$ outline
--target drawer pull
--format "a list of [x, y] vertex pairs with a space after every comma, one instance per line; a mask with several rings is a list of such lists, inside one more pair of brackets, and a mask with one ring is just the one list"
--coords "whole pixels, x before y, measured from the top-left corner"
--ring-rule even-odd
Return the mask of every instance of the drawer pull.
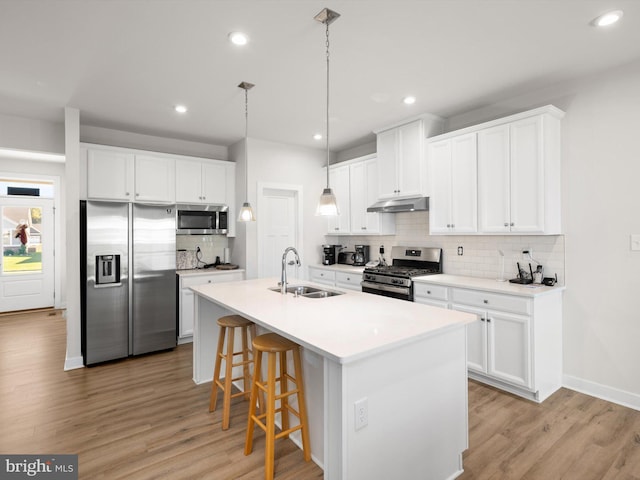
[[483, 300], [484, 305], [485, 304], [488, 304], [489, 303], [488, 300], [484, 299], [486, 300]]
[[491, 318], [489, 317], [488, 316], [486, 321], [488, 322], [491, 322]]
[[429, 290], [427, 290], [427, 294], [431, 294], [431, 291]]

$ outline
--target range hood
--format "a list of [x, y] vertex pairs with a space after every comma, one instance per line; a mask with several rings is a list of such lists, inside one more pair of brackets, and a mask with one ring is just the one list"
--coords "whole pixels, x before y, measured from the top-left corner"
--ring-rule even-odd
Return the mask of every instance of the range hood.
[[421, 211], [425, 211], [429, 209], [429, 197], [411, 197], [413, 198], [395, 199], [381, 200], [367, 208], [367, 212], [396, 213], [400, 212]]

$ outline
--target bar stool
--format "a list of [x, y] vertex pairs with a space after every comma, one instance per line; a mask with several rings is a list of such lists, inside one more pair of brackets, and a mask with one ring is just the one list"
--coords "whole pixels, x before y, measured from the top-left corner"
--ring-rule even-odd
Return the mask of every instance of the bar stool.
[[[303, 451], [305, 461], [309, 461], [311, 457], [306, 409], [305, 404], [302, 372], [299, 345], [275, 333], [270, 333], [257, 336], [253, 340], [253, 349], [255, 356], [254, 372], [251, 393], [245, 448], [245, 455], [252, 453], [254, 424], [259, 426], [266, 432], [265, 447], [265, 480], [272, 480], [274, 475], [274, 448], [275, 440], [279, 438], [287, 438], [289, 434], [297, 430], [301, 430]], [[266, 412], [256, 416], [256, 402], [259, 390], [266, 395]], [[262, 381], [261, 366], [263, 352], [268, 354], [267, 377], [266, 381]], [[287, 351], [292, 351], [295, 377], [290, 375], [287, 370]], [[275, 415], [280, 411], [282, 428], [280, 433], [275, 434]], [[298, 406], [297, 412], [289, 403], [288, 397], [297, 394]], [[289, 413], [296, 416], [299, 420], [299, 424], [293, 427], [289, 426]], [[279, 356], [279, 376], [276, 378], [276, 360]], [[276, 394], [276, 381], [280, 387], [280, 394]], [[294, 390], [289, 390], [289, 381], [295, 385]], [[276, 400], [280, 400], [280, 407], [276, 409]], [[264, 412], [264, 402], [262, 406]]]
[[[248, 333], [250, 329], [252, 339], [256, 339], [256, 327], [254, 323], [239, 315], [229, 315], [218, 318], [219, 334], [209, 410], [211, 412], [215, 411], [217, 402], [217, 391], [219, 387], [223, 392], [223, 411], [222, 430], [228, 430], [230, 421], [230, 403], [232, 398], [243, 396], [247, 399], [249, 398], [250, 378], [250, 364], [254, 363], [254, 354], [249, 348]], [[241, 328], [242, 347], [241, 351], [234, 351], [234, 333], [236, 328]], [[232, 382], [242, 379], [244, 383], [244, 391], [232, 394]], [[243, 377], [232, 378], [232, 369], [237, 366], [243, 366]], [[221, 363], [225, 359], [225, 376], [224, 381], [220, 381]], [[242, 361], [234, 363], [232, 358], [242, 354]], [[223, 351], [225, 340], [226, 336], [226, 351]]]

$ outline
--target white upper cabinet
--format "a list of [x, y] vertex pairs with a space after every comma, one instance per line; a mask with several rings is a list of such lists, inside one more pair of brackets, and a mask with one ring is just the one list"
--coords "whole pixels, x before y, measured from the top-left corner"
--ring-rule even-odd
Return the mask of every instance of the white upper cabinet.
[[421, 196], [426, 194], [426, 167], [423, 152], [424, 135], [423, 120], [417, 120], [406, 124], [377, 133], [377, 149], [379, 186], [378, 199], [388, 198]]
[[350, 186], [349, 165], [344, 166], [330, 167], [329, 171], [330, 185], [335, 195], [339, 210], [339, 215], [328, 217], [328, 234], [346, 234], [350, 233]]
[[428, 175], [431, 182], [430, 192], [429, 219], [430, 233], [459, 234], [477, 233], [477, 172], [476, 133], [469, 133], [447, 139], [429, 143], [427, 148], [428, 168]]
[[561, 234], [560, 200], [560, 118], [556, 112], [539, 114], [478, 131], [478, 204], [479, 230], [483, 233]]
[[374, 158], [369, 160], [352, 164], [350, 167], [350, 188], [351, 210], [351, 232], [355, 234], [371, 234], [380, 232], [380, 214], [371, 212], [367, 212], [367, 208], [375, 203], [378, 198], [377, 192], [378, 180], [378, 175], [377, 160]]
[[168, 156], [147, 154], [115, 148], [93, 148], [87, 146], [87, 198], [91, 199], [175, 204], [175, 160]]
[[87, 197], [91, 199], [108, 200], [133, 201], [134, 195], [134, 154], [125, 152], [105, 150], [87, 150]]
[[135, 154], [135, 202], [175, 203], [175, 160], [170, 157], [149, 155], [145, 154]]
[[434, 137], [429, 140], [427, 151], [430, 188], [430, 232], [442, 234], [468, 233], [491, 234], [561, 234], [561, 193], [560, 122], [565, 113], [551, 105], [539, 108]]
[[232, 167], [232, 162], [213, 161], [201, 160], [183, 160], [181, 159], [176, 161], [176, 202], [180, 203], [199, 204], [228, 204], [227, 183], [227, 170]]
[[340, 210], [340, 215], [336, 217], [330, 217], [328, 223], [328, 234], [337, 235], [375, 235], [382, 234], [386, 235], [395, 233], [395, 218], [392, 214], [367, 212], [367, 208], [375, 203], [378, 199], [378, 169], [377, 160], [373, 154], [330, 167], [330, 184], [336, 196]]

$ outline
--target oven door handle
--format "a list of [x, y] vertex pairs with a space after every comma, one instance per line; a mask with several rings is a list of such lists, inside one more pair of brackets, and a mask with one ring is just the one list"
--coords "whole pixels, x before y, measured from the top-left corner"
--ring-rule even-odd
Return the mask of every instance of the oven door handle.
[[410, 289], [409, 287], [402, 287], [392, 286], [384, 284], [362, 281], [361, 283], [361, 287], [371, 288], [379, 290], [402, 294], [408, 294]]

